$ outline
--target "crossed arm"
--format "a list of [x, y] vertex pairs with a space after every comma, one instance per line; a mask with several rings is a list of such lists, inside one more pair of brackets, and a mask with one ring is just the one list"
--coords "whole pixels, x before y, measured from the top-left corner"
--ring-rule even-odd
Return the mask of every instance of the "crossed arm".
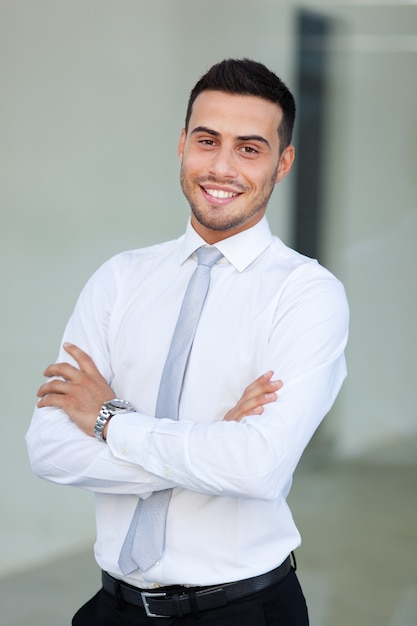
[[[115, 394], [92, 360], [85, 352], [75, 345], [66, 343], [63, 348], [78, 363], [78, 368], [64, 362], [49, 365], [43, 374], [51, 379], [39, 388], [37, 395], [40, 399], [37, 404], [38, 408], [47, 407], [54, 407], [63, 410], [78, 427], [87, 435], [94, 437], [94, 426], [102, 404], [114, 398]], [[264, 405], [273, 402], [277, 399], [277, 392], [282, 386], [282, 380], [272, 380], [273, 372], [269, 371], [255, 380], [244, 391], [240, 399], [235, 406], [228, 411], [224, 417], [224, 421], [239, 421], [248, 415], [262, 415]], [[106, 437], [107, 424], [103, 433]]]
[[[319, 271], [319, 277], [300, 270], [294, 275], [281, 296], [268, 336], [268, 347], [259, 363], [279, 364], [281, 376], [285, 376], [285, 387], [268, 372], [248, 386], [235, 406], [225, 406], [223, 420], [210, 423], [193, 421], [191, 411], [179, 422], [153, 418], [150, 398], [138, 407], [139, 417], [128, 413], [110, 420], [106, 447], [95, 440], [93, 430], [101, 405], [124, 391], [115, 391], [107, 383], [114, 375], [108, 363], [108, 347], [103, 338], [108, 334], [108, 313], [112, 311], [115, 285], [100, 272], [83, 294], [64, 336], [93, 354], [93, 359], [73, 344], [63, 344], [69, 359], [61, 355], [60, 362], [49, 366], [44, 372], [49, 379], [38, 391], [39, 401], [27, 437], [30, 459], [34, 473], [54, 482], [78, 486], [100, 493], [143, 495], [168, 486], [177, 486], [207, 494], [269, 499], [277, 497], [285, 489], [301, 454], [321, 420], [331, 407], [346, 374], [343, 352], [347, 337], [348, 310], [343, 289], [332, 277]], [[230, 371], [223, 368], [222, 372], [234, 386], [231, 398], [237, 398], [240, 391]], [[103, 292], [108, 299], [98, 307], [95, 295]], [[140, 404], [140, 391], [135, 390], [135, 397], [121, 397]], [[115, 389], [132, 388], [117, 381]], [[93, 335], [95, 327], [104, 330], [100, 336]]]

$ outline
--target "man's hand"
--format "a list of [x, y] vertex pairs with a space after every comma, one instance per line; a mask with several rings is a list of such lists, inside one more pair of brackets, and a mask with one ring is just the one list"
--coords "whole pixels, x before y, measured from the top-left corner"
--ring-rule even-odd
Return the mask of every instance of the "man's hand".
[[229, 411], [224, 417], [224, 421], [241, 421], [245, 416], [252, 415], [258, 415], [262, 414], [264, 410], [263, 406], [268, 403], [274, 402], [277, 398], [276, 392], [281, 388], [283, 384], [281, 380], [272, 381], [273, 371], [269, 371], [257, 379], [246, 388], [242, 396], [234, 408]]
[[[74, 359], [78, 363], [79, 369], [67, 363], [58, 363], [48, 366], [44, 372], [45, 376], [52, 379], [41, 386], [37, 393], [39, 399], [37, 407], [55, 407], [63, 410], [78, 427], [88, 435], [94, 436], [94, 426], [101, 407], [103, 403], [114, 398], [115, 394], [100, 373], [91, 358], [84, 351], [72, 344], [66, 343], [62, 346]], [[246, 388], [237, 404], [224, 417], [224, 421], [241, 421], [246, 415], [259, 415], [263, 413], [265, 404], [273, 402], [277, 399], [277, 392], [282, 386], [282, 380], [272, 381], [273, 372], [269, 371], [257, 379]]]
[[67, 363], [56, 363], [47, 367], [44, 373], [47, 378], [56, 377], [41, 386], [37, 393], [40, 398], [37, 407], [55, 407], [63, 410], [80, 429], [88, 435], [94, 436], [94, 426], [102, 404], [114, 398], [114, 393], [96, 367], [92, 359], [83, 351], [73, 344], [66, 343], [62, 346], [77, 362], [79, 369]]

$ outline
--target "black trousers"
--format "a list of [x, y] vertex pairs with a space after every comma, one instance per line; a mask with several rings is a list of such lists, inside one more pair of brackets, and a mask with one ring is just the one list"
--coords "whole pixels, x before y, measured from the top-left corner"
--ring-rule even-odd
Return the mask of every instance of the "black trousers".
[[271, 586], [266, 589], [237, 601], [231, 603], [227, 606], [202, 612], [198, 616], [188, 615], [183, 617], [163, 618], [154, 618], [148, 617], [143, 609], [127, 604], [119, 604], [114, 597], [102, 589], [76, 613], [72, 621], [72, 626], [203, 626], [308, 626], [309, 622], [305, 600], [295, 572], [292, 568], [288, 575], [280, 582]]

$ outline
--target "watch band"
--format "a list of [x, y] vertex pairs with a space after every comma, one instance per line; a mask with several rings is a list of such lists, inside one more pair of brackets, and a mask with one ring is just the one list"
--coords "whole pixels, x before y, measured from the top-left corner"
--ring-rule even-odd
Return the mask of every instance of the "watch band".
[[132, 404], [126, 400], [122, 400], [118, 398], [113, 398], [115, 399], [103, 403], [94, 426], [94, 436], [101, 442], [107, 442], [103, 435], [104, 428], [108, 421], [116, 414], [129, 411], [134, 411]]
[[107, 442], [103, 435], [103, 431], [105, 426], [109, 420], [116, 413], [111, 411], [107, 408], [107, 404], [105, 402], [101, 408], [94, 427], [94, 434], [97, 439], [102, 442]]

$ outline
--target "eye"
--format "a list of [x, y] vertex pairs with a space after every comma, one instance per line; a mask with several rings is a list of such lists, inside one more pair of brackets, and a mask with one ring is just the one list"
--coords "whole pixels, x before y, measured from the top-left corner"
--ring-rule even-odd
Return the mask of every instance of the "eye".
[[249, 146], [245, 145], [240, 148], [240, 151], [246, 156], [256, 156], [259, 154], [259, 150], [252, 146]]
[[199, 144], [205, 146], [211, 146], [215, 145], [215, 141], [212, 139], [208, 139], [204, 138], [204, 139], [197, 140]]

